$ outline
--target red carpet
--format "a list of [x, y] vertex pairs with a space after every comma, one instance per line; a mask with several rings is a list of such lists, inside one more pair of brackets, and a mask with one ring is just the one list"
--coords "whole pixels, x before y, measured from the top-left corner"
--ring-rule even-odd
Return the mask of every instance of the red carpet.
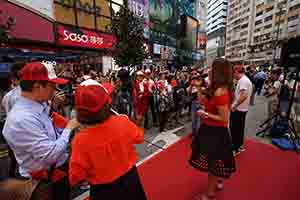
[[[269, 145], [259, 143], [253, 140], [246, 141], [246, 151], [237, 157], [237, 171], [229, 180], [225, 182], [225, 190], [217, 195], [217, 200], [300, 200], [300, 161], [298, 161], [296, 153], [292, 152], [283, 152]], [[207, 178], [206, 174], [198, 171], [189, 166], [188, 161], [190, 154], [190, 138], [185, 138], [180, 141], [161, 153], [150, 159], [141, 165], [139, 169], [143, 184], [149, 200], [192, 200], [196, 195], [205, 190], [207, 182]]]

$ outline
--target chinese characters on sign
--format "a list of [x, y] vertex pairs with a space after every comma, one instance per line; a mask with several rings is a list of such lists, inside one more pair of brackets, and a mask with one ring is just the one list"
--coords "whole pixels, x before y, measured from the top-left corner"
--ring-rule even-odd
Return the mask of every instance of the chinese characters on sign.
[[58, 43], [63, 45], [74, 46], [92, 48], [112, 48], [116, 43], [116, 39], [114, 36], [106, 34], [90, 31], [83, 29], [74, 28], [70, 28], [63, 26], [59, 25], [58, 28]]

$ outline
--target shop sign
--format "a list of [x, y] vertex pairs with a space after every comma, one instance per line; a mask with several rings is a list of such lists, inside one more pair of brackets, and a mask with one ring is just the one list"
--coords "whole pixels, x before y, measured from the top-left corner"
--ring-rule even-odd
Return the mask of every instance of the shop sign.
[[178, 55], [184, 57], [188, 58], [189, 59], [193, 59], [192, 52], [192, 51], [181, 49], [176, 50], [178, 51]]
[[57, 4], [68, 7], [74, 7], [75, 4], [75, 8], [83, 12], [90, 13], [95, 13], [95, 15], [99, 16], [101, 13], [101, 8], [98, 6], [91, 5], [91, 4], [87, 2], [83, 2], [80, 0], [55, 0], [54, 2]]
[[85, 29], [75, 28], [71, 28], [60, 25], [59, 25], [57, 29], [58, 35], [58, 43], [62, 45], [73, 46], [91, 48], [99, 49], [97, 48], [104, 49], [108, 49], [113, 47], [116, 43], [116, 38], [112, 35], [94, 32], [95, 31], [90, 31]]
[[153, 44], [153, 54], [157, 54], [161, 55], [161, 59], [166, 60], [173, 60], [176, 55], [176, 48], [162, 45], [158, 44]]
[[57, 64], [57, 62], [55, 61], [43, 60], [42, 62], [49, 65], [54, 66], [58, 65]]
[[161, 49], [162, 45], [158, 44], [153, 44], [153, 54], [159, 54], [160, 56], [161, 52]]
[[198, 53], [193, 52], [192, 55], [193, 60], [201, 60], [201, 55], [202, 54]]
[[170, 35], [171, 34], [167, 34], [160, 32], [156, 32], [158, 31], [151, 30], [150, 33], [150, 40], [153, 41], [160, 43], [161, 43], [171, 46], [176, 46], [176, 38]]
[[10, 69], [11, 63], [0, 63], [0, 73], [9, 73], [10, 71]]

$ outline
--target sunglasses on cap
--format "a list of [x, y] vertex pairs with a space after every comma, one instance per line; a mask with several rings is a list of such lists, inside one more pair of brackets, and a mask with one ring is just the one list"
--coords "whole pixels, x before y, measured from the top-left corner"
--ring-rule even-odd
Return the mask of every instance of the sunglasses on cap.
[[192, 80], [200, 80], [201, 78], [201, 76], [199, 75], [197, 76], [195, 76], [190, 79]]

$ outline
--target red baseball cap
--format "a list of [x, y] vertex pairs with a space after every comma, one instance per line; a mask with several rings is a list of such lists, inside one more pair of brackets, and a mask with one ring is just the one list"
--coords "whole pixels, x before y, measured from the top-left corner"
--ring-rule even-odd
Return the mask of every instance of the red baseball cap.
[[48, 63], [36, 62], [33, 62], [26, 64], [22, 70], [20, 72], [20, 78], [21, 80], [38, 81], [47, 81], [52, 82], [58, 84], [65, 84], [69, 81], [68, 80], [60, 78], [57, 77], [54, 69], [53, 65], [52, 65]]
[[107, 92], [110, 96], [113, 92], [113, 88], [112, 84], [108, 83], [104, 83], [100, 84], [104, 87], [104, 90], [105, 88]]
[[234, 66], [234, 69], [236, 72], [243, 73], [245, 72], [245, 67], [242, 65], [238, 65]]
[[160, 81], [157, 82], [157, 88], [160, 90], [164, 90], [165, 88], [164, 82], [160, 80]]
[[144, 73], [141, 71], [137, 71], [136, 74], [138, 76], [144, 76]]
[[145, 74], [151, 74], [151, 70], [147, 68], [145, 71]]
[[79, 109], [86, 110], [92, 112], [98, 112], [105, 104], [110, 103], [111, 103], [111, 99], [110, 94], [112, 93], [113, 89], [112, 85], [108, 83], [104, 84], [103, 85], [94, 80], [90, 79], [89, 80], [82, 82], [79, 87], [77, 87], [75, 94], [75, 106], [77, 110], [81, 110]]

